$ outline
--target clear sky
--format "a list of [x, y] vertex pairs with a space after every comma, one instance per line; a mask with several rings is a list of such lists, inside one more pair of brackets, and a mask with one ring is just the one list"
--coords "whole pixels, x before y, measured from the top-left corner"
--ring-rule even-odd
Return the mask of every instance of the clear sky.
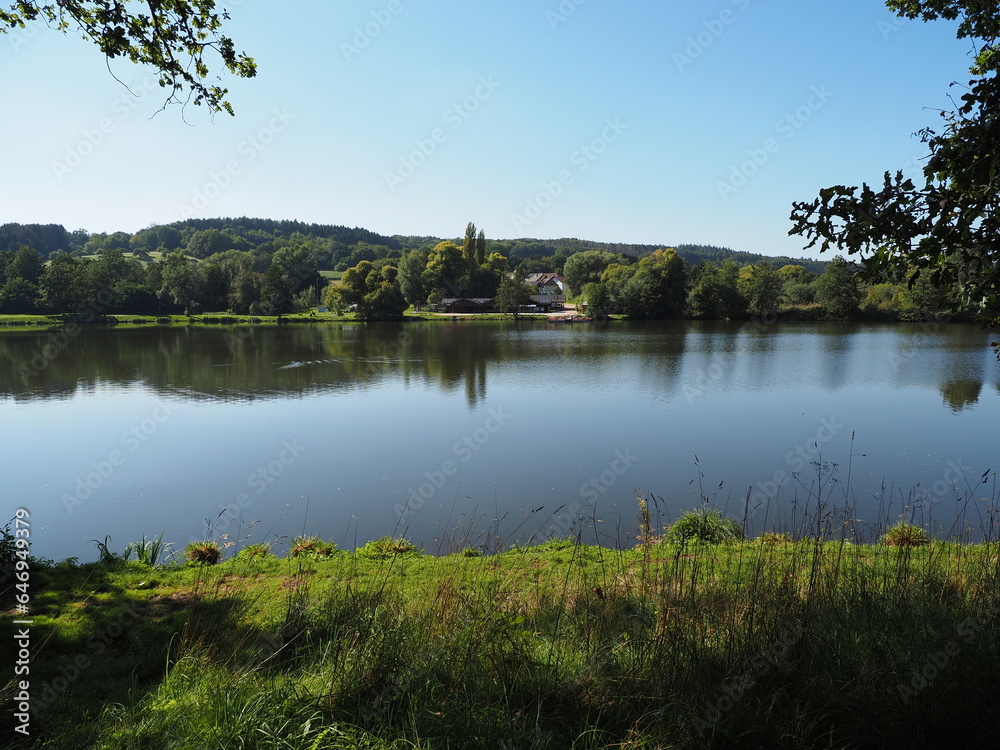
[[117, 60], [109, 67], [136, 96], [114, 79], [97, 47], [41, 26], [0, 36], [0, 116], [6, 145], [0, 159], [0, 223], [61, 223], [71, 230], [128, 231], [190, 217], [247, 216], [358, 226], [382, 233], [458, 237], [471, 220], [491, 238], [564, 237], [660, 245], [711, 244], [767, 254], [803, 255], [801, 238], [787, 236], [792, 201], [814, 198], [825, 185], [879, 181], [886, 169], [918, 174], [924, 148], [913, 132], [939, 122], [937, 110], [948, 105], [949, 83], [967, 80], [969, 42], [955, 40], [953, 24], [898, 20], [879, 0], [717, 0], [642, 2], [635, 0], [360, 0], [351, 2], [228, 0], [230, 37], [259, 63], [257, 79], [226, 79], [236, 116], [214, 116], [197, 107], [159, 109], [165, 99], [145, 70]]

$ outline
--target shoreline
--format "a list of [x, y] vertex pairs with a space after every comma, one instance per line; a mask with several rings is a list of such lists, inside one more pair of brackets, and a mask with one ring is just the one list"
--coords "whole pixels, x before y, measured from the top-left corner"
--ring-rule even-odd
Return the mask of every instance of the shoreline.
[[[961, 545], [940, 542], [916, 548], [822, 542], [676, 545], [652, 539], [618, 552], [561, 538], [488, 556], [460, 551], [435, 558], [387, 538], [350, 552], [304, 544], [301, 554], [281, 558], [251, 546], [217, 564], [153, 565], [111, 558], [98, 563], [50, 562], [31, 565], [30, 626], [0, 622], [0, 637], [30, 652], [31, 683], [17, 694], [30, 714], [31, 741], [15, 746], [56, 748], [233, 747], [251, 736], [259, 747], [395, 750], [404, 747], [570, 747], [587, 750], [615, 747], [869, 747], [984, 746], [998, 733], [992, 679], [1000, 668], [1000, 595], [997, 544]], [[860, 742], [881, 727], [884, 742]]]

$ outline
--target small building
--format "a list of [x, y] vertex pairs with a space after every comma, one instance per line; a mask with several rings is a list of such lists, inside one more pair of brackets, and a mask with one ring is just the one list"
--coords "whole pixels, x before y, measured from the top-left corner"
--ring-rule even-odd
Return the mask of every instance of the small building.
[[565, 278], [559, 274], [553, 273], [532, 273], [525, 277], [526, 283], [534, 288], [538, 295], [553, 296], [565, 295], [566, 289]]
[[449, 314], [483, 314], [496, 312], [495, 298], [443, 298], [438, 305], [439, 311]]
[[530, 311], [522, 308], [522, 312], [533, 312], [548, 313], [554, 310], [559, 310], [563, 308], [563, 304], [565, 300], [565, 296], [547, 295], [531, 295], [530, 298], [532, 302]]

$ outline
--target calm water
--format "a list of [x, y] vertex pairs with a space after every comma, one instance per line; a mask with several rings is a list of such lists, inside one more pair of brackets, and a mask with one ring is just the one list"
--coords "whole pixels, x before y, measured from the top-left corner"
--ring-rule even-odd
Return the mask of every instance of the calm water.
[[317, 533], [347, 548], [387, 533], [402, 533], [434, 552], [460, 543], [572, 533], [580, 515], [594, 517], [603, 543], [627, 543], [635, 533], [636, 488], [656, 494], [664, 518], [699, 503], [700, 492], [755, 528], [796, 526], [821, 500], [842, 505], [849, 488], [859, 529], [904, 513], [950, 526], [959, 511], [976, 529], [994, 484], [979, 485], [982, 473], [1000, 466], [1000, 370], [986, 332], [967, 326], [780, 324], [767, 328], [725, 323], [613, 324], [609, 326], [437, 322], [405, 325], [338, 324], [260, 329], [88, 330], [63, 340], [50, 333], [0, 333], [0, 455], [4, 461], [2, 523], [21, 505], [32, 511], [34, 553], [57, 559], [97, 557], [92, 540], [111, 535], [113, 549], [160, 531], [177, 546], [206, 537], [257, 541]]

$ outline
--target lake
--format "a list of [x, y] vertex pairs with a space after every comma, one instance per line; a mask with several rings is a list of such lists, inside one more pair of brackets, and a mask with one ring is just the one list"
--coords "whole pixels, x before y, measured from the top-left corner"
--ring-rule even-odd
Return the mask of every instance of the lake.
[[802, 533], [821, 523], [827, 533], [871, 534], [900, 516], [935, 525], [941, 535], [988, 528], [996, 495], [993, 472], [1000, 464], [1000, 365], [988, 343], [996, 336], [969, 325], [908, 324], [664, 322], [554, 325], [541, 322], [436, 321], [404, 324], [322, 324], [273, 327], [108, 329], [0, 333], [0, 456], [4, 456], [4, 523], [19, 506], [31, 510], [33, 553], [55, 559], [96, 560], [95, 541], [111, 535], [111, 549], [121, 552], [127, 542], [161, 534], [179, 549], [194, 539], [273, 541], [282, 550], [296, 534], [320, 535], [347, 549], [386, 534], [403, 534], [432, 552], [576, 534], [613, 546], [634, 543], [638, 493], [655, 496], [651, 506], [662, 524], [706, 498], [756, 531], [771, 527]]

